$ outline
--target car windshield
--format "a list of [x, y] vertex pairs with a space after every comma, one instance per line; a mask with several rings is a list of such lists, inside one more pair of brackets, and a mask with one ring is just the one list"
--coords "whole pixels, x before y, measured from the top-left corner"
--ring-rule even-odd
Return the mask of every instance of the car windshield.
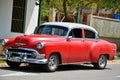
[[43, 25], [41, 26], [37, 29], [37, 30], [35, 34], [44, 34], [51, 35], [62, 36], [66, 36], [67, 32], [68, 32], [68, 28], [59, 26], [51, 25]]

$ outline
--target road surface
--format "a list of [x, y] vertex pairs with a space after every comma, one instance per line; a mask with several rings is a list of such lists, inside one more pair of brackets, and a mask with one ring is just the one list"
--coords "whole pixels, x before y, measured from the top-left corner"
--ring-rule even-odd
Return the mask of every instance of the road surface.
[[9, 67], [0, 67], [0, 80], [120, 80], [120, 64], [108, 64], [106, 69], [104, 70], [98, 70], [94, 69], [91, 65], [68, 65], [60, 66], [56, 72], [52, 72], [52, 73], [45, 72], [40, 69], [41, 68], [37, 66], [27, 67], [22, 67], [14, 69], [13, 69]]

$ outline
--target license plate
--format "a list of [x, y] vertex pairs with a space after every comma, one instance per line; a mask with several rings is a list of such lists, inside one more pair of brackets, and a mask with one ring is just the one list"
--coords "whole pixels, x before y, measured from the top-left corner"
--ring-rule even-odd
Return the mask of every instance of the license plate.
[[16, 62], [20, 62], [20, 58], [18, 57], [11, 57], [7, 59], [10, 61]]

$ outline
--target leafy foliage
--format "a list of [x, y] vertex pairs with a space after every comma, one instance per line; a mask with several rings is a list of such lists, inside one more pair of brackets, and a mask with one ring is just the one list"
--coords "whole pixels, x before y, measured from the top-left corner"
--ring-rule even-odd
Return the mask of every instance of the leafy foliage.
[[50, 14], [46, 13], [48, 14], [45, 13], [48, 12], [48, 11], [49, 9], [54, 7], [55, 9], [56, 7], [56, 11], [59, 12], [64, 13], [66, 19], [70, 13], [71, 14], [75, 12], [79, 9], [81, 11], [83, 9], [89, 9], [87, 10], [96, 9], [97, 7], [98, 10], [102, 9], [114, 11], [114, 14], [116, 12], [120, 13], [120, 0], [43, 0], [42, 7], [43, 7], [42, 11], [43, 9], [43, 15], [45, 15], [45, 16]]
[[117, 57], [120, 61], [120, 55], [117, 55]]

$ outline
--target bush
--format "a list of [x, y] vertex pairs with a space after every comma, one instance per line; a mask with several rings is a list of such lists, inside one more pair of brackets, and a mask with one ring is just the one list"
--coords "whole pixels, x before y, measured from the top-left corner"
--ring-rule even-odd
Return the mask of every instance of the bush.
[[120, 55], [117, 55], [117, 59], [119, 59], [120, 61]]

